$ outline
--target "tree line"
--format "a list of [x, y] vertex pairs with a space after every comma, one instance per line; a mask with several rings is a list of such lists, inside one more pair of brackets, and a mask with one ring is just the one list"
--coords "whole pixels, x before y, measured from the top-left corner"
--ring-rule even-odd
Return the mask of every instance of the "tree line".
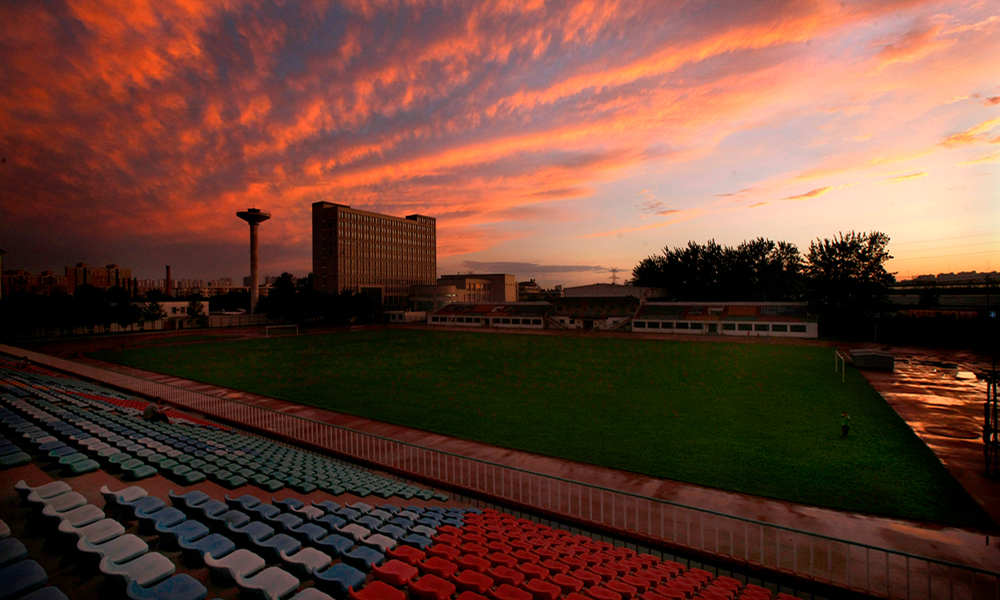
[[736, 247], [718, 245], [713, 239], [702, 245], [691, 240], [685, 247], [665, 247], [662, 254], [647, 257], [634, 267], [629, 284], [661, 289], [665, 301], [749, 301], [753, 302], [808, 301], [810, 312], [818, 316], [824, 335], [850, 335], [860, 323], [884, 310], [888, 303], [888, 288], [896, 279], [885, 268], [885, 262], [892, 258], [888, 251], [889, 237], [882, 232], [858, 233], [851, 231], [832, 238], [813, 240], [804, 256], [793, 243], [760, 238], [743, 242]]

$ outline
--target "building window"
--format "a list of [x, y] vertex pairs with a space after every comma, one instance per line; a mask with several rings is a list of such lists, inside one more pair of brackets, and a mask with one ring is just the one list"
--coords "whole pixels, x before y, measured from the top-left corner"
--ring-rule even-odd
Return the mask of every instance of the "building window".
[[788, 326], [784, 324], [775, 324], [771, 326], [771, 331], [774, 332], [787, 332], [788, 330]]
[[742, 323], [738, 324], [738, 330], [741, 331], [751, 331], [752, 327], [751, 324], [747, 324]]
[[634, 324], [635, 328], [646, 328], [646, 323], [641, 321], [636, 321]]
[[648, 323], [648, 327], [651, 329], [659, 329], [661, 324], [658, 322], [653, 321]]
[[700, 330], [704, 327], [702, 323], [690, 323], [690, 329], [695, 330]]
[[689, 329], [689, 323], [685, 322], [678, 322], [676, 323], [675, 324], [675, 328], [678, 329]]
[[791, 325], [791, 332], [798, 333], [806, 333], [807, 329], [805, 325]]
[[724, 323], [722, 324], [723, 330], [732, 331], [736, 329], [736, 325], [733, 323]]
[[766, 324], [755, 324], [754, 326], [754, 330], [757, 331], [763, 331], [765, 332], [769, 330], [769, 326]]

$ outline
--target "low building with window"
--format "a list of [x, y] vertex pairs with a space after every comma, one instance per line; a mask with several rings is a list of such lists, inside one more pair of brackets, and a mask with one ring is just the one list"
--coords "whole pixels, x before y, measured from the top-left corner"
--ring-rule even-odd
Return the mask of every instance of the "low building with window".
[[489, 327], [503, 329], [519, 328], [524, 329], [543, 329], [546, 325], [546, 319], [555, 308], [549, 302], [518, 302], [516, 303], [454, 303], [446, 305], [435, 312], [428, 318], [428, 324], [438, 326], [473, 327]]
[[639, 309], [633, 319], [632, 330], [638, 333], [670, 333], [704, 335], [793, 337], [800, 338], [818, 338], [818, 330], [816, 320], [807, 314], [806, 302], [646, 302]]

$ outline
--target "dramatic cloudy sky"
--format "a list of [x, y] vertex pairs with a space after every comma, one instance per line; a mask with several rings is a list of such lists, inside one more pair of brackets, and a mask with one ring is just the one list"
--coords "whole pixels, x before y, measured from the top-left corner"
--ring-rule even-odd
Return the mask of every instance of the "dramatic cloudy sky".
[[0, 3], [0, 247], [7, 251], [5, 268], [57, 269], [78, 261], [131, 267], [136, 277], [160, 277], [167, 263], [176, 277], [243, 276], [248, 270], [248, 232], [234, 212], [255, 205], [274, 214], [261, 230], [262, 272], [306, 274], [311, 268], [310, 204], [321, 199], [394, 215], [419, 213], [437, 217], [439, 273], [505, 271], [549, 285], [610, 281], [610, 267], [628, 274], [639, 260], [666, 247], [710, 240], [732, 245], [759, 236], [794, 242], [804, 251], [811, 240], [850, 230], [887, 232], [898, 276], [1000, 267], [1000, 3], [982, 1], [850, 0], [491, 2], [462, 1], [14, 0]]

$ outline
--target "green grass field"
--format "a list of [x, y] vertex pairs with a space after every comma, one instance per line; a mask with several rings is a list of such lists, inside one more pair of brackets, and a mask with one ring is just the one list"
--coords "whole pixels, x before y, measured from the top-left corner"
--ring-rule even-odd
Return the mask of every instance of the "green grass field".
[[[463, 438], [690, 483], [812, 505], [962, 526], [986, 526], [990, 520], [863, 376], [849, 368], [845, 384], [833, 370], [832, 349], [812, 346], [680, 342], [630, 339], [385, 330], [105, 351], [96, 356], [100, 359]], [[840, 440], [840, 413], [845, 409], [852, 415], [851, 435]]]

